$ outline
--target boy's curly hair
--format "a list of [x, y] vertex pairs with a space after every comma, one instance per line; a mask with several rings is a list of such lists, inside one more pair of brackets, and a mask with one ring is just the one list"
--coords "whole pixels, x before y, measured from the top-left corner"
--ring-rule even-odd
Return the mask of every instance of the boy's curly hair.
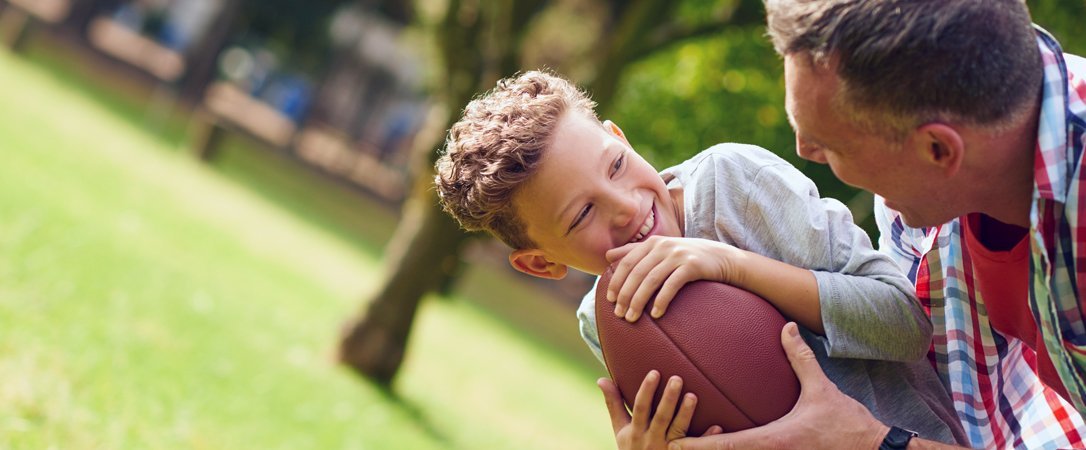
[[468, 103], [461, 118], [449, 131], [444, 152], [437, 161], [435, 182], [442, 207], [468, 231], [486, 230], [514, 249], [536, 248], [526, 233], [525, 226], [518, 217], [513, 204], [513, 194], [533, 175], [561, 117], [568, 111], [582, 112], [598, 122], [594, 109], [595, 104], [587, 95], [565, 79], [545, 72], [529, 71], [514, 77], [502, 79], [492, 91]]

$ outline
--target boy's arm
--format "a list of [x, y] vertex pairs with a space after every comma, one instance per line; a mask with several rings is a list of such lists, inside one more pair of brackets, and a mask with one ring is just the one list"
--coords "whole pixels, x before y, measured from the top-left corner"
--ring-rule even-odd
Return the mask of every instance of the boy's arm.
[[[679, 289], [691, 281], [708, 280], [723, 282], [755, 293], [771, 303], [786, 316], [819, 334], [824, 333], [822, 320], [820, 314], [818, 285], [812, 272], [720, 242], [704, 239], [654, 236], [640, 243], [626, 245], [608, 252], [607, 257], [615, 266], [610, 288], [618, 290], [612, 294], [615, 299], [615, 314], [633, 323], [644, 312], [654, 317], [661, 317]], [[654, 294], [654, 305], [651, 311], [642, 311]]]
[[829, 356], [907, 361], [922, 358], [929, 348], [932, 328], [927, 314], [916, 299], [914, 287], [893, 260], [873, 248], [867, 234], [853, 222], [850, 211], [838, 201], [820, 198], [814, 183], [791, 165], [778, 164], [764, 167], [753, 180], [745, 215], [762, 218], [763, 226], [750, 228], [746, 236], [749, 249], [762, 248], [767, 254], [787, 263], [809, 269], [817, 281], [820, 312], [825, 331], [827, 350]]
[[[608, 261], [617, 262], [608, 298], [616, 303], [616, 314], [635, 321], [648, 299], [659, 288], [655, 303], [665, 308], [676, 290], [690, 280], [707, 279], [729, 283], [753, 292], [774, 304], [783, 314], [825, 337], [829, 356], [909, 361], [923, 357], [929, 347], [932, 330], [929, 318], [916, 299], [913, 286], [889, 257], [874, 250], [866, 233], [853, 223], [850, 212], [837, 200], [821, 199], [813, 182], [788, 163], [764, 150], [753, 146], [726, 145], [701, 162], [683, 188], [688, 202], [686, 231], [690, 239], [651, 237], [646, 241], [616, 248], [607, 253]], [[644, 311], [658, 317], [659, 312]]]

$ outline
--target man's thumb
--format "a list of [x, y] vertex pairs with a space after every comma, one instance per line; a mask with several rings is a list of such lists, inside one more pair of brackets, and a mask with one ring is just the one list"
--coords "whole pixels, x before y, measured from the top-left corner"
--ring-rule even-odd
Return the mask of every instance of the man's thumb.
[[828, 381], [818, 363], [814, 353], [799, 334], [798, 326], [793, 322], [789, 322], [782, 328], [782, 345], [801, 386], [813, 383]]

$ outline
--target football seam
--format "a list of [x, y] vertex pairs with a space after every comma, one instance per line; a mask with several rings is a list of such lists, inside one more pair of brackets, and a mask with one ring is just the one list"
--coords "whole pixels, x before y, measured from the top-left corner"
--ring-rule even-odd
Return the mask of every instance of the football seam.
[[[695, 363], [687, 353], [674, 342], [672, 336], [657, 324], [654, 320], [650, 320], [652, 326], [659, 330], [662, 334], [668, 338], [667, 343], [680, 355], [701, 373], [703, 378], [709, 382], [723, 398], [727, 400], [735, 409], [740, 414], [750, 423], [756, 426], [760, 424], [752, 419], [745, 410], [738, 405], [730, 396], [726, 394], [714, 380], [708, 376], [701, 365]], [[602, 350], [604, 347], [603, 343], [604, 337], [597, 331], [597, 335], [606, 368], [611, 379], [616, 380], [612, 369], [612, 362]], [[599, 317], [597, 317], [597, 330], [599, 329]], [[649, 318], [643, 317], [642, 321]]]
[[[660, 330], [662, 334], [668, 337], [668, 343], [677, 349], [680, 354], [696, 368], [703, 375], [707, 373], [705, 368], [688, 355], [682, 348], [677, 345], [673, 337], [662, 327], [654, 320], [651, 320], [652, 326]], [[707, 376], [703, 376], [718, 392], [732, 404], [739, 413], [751, 423], [757, 425], [761, 425], [750, 417], [747, 412], [728, 395], [721, 387], [716, 380]]]

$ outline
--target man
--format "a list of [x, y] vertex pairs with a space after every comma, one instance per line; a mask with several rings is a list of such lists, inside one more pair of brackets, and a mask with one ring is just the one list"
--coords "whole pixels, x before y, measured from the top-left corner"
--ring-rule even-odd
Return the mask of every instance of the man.
[[[929, 357], [950, 393], [974, 448], [1082, 448], [1086, 429], [1079, 414], [1086, 411], [1086, 326], [1083, 315], [1086, 275], [1086, 229], [1086, 206], [1079, 208], [1086, 129], [1086, 59], [1062, 53], [1056, 40], [1032, 26], [1026, 6], [1019, 0], [766, 0], [769, 34], [784, 60], [788, 114], [797, 135], [797, 152], [806, 159], [829, 165], [841, 181], [877, 193], [881, 249], [894, 257], [917, 286], [917, 294], [931, 314], [935, 335]], [[880, 422], [835, 389], [809, 357], [810, 350], [784, 332], [781, 339], [804, 386], [800, 402], [788, 416], [764, 427], [737, 433], [673, 441], [673, 448], [838, 448], [882, 443], [883, 448], [937, 448], [941, 446]], [[604, 382], [604, 391], [610, 400], [615, 392]]]

